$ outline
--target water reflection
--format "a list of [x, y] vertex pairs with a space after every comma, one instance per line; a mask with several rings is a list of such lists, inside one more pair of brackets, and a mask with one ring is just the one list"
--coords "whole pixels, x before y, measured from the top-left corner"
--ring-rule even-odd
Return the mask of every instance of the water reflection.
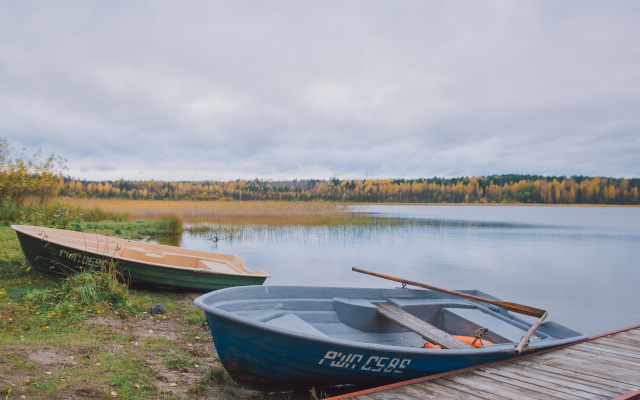
[[185, 224], [185, 234], [154, 239], [156, 243], [181, 247], [183, 237], [203, 239], [210, 241], [212, 250], [217, 249], [217, 243], [221, 241], [229, 242], [258, 239], [265, 240], [287, 240], [292, 236], [303, 238], [328, 236], [338, 238], [342, 240], [355, 239], [361, 237], [369, 237], [373, 234], [378, 235], [391, 234], [410, 234], [422, 229], [471, 228], [527, 228], [544, 227], [539, 225], [505, 222], [475, 221], [440, 219], [402, 218], [383, 216], [375, 216], [363, 213], [361, 217], [353, 216], [336, 224], [334, 220], [329, 223], [317, 222], [312, 225], [291, 223], [281, 225], [259, 224], [252, 224], [247, 221], [242, 224], [234, 224], [210, 222], [202, 222], [195, 224]]

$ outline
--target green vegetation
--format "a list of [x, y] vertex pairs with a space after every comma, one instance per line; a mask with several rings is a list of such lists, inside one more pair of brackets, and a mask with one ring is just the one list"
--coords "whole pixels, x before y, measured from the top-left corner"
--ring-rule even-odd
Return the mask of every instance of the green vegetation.
[[[6, 138], [0, 138], [0, 219], [6, 222], [12, 220], [26, 220], [33, 218], [34, 212], [29, 207], [34, 204], [42, 206], [57, 196], [85, 199], [178, 200], [205, 201], [270, 201], [305, 202], [321, 200], [333, 202], [393, 203], [500, 203], [640, 205], [640, 178], [629, 179], [604, 177], [519, 175], [515, 174], [476, 177], [367, 180], [343, 180], [336, 178], [328, 180], [314, 180], [274, 181], [257, 180], [176, 182], [156, 181], [96, 181], [76, 180], [62, 176], [66, 161], [53, 155], [41, 161], [39, 153], [28, 158], [24, 153], [18, 153], [11, 147]], [[96, 221], [105, 216], [98, 207], [81, 218]]]
[[65, 160], [53, 154], [42, 161], [39, 153], [29, 157], [22, 153], [17, 153], [13, 147], [9, 144], [6, 138], [0, 138], [0, 197], [3, 203], [22, 205], [25, 201], [32, 199], [41, 203], [57, 195], [60, 188], [62, 172], [65, 168]]
[[[23, 396], [30, 398], [119, 398], [123, 399], [192, 398], [194, 394], [218, 398], [250, 398], [258, 395], [237, 387], [218, 362], [208, 329], [203, 326], [204, 314], [192, 304], [197, 293], [159, 292], [130, 288], [121, 282], [113, 268], [98, 272], [84, 272], [63, 280], [43, 277], [28, 268], [13, 230], [3, 225], [0, 229], [0, 361], [0, 392], [11, 398]], [[80, 223], [82, 230], [96, 229], [104, 233], [118, 229], [125, 235], [137, 235], [155, 225], [147, 221], [121, 222], [108, 221], [101, 223]], [[154, 304], [164, 304], [166, 314], [150, 315], [149, 310]], [[156, 233], [168, 233], [155, 226]], [[172, 226], [165, 221], [160, 226]]]
[[190, 182], [134, 181], [125, 180], [96, 182], [65, 179], [59, 194], [69, 197], [84, 198], [151, 200], [174, 200], [309, 201], [322, 200], [335, 202], [394, 203], [524, 203], [547, 204], [601, 204], [640, 205], [640, 179], [630, 179], [574, 176], [570, 177], [550, 177], [526, 175], [501, 175], [495, 176], [444, 179], [440, 178], [370, 180], [342, 180], [335, 178], [327, 181], [311, 180], [278, 182], [261, 180], [224, 182], [216, 181]]

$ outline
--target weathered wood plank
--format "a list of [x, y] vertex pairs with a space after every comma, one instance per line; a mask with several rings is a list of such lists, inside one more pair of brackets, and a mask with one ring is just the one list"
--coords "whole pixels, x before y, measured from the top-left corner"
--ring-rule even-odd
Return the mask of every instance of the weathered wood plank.
[[515, 385], [509, 382], [500, 381], [492, 376], [486, 376], [489, 375], [485, 373], [483, 374], [467, 374], [451, 377], [451, 380], [467, 385], [481, 385], [491, 391], [491, 393], [515, 400], [525, 400], [529, 399], [534, 400], [540, 399], [540, 393], [535, 391], [530, 390], [521, 386]]
[[474, 347], [457, 339], [445, 332], [405, 311], [388, 303], [376, 303], [378, 313], [389, 319], [397, 324], [415, 332], [428, 341], [450, 349], [469, 349]]
[[[595, 368], [603, 367], [602, 369], [621, 368], [628, 370], [628, 364], [631, 363], [631, 367], [637, 364], [633, 361], [629, 362], [620, 362], [614, 358], [607, 356], [609, 355], [593, 356], [592, 354], [581, 351], [570, 350], [566, 352], [559, 352], [554, 355], [553, 359], [564, 364], [570, 365], [574, 364], [583, 365], [595, 366]], [[619, 364], [626, 364], [622, 366]], [[620, 361], [626, 361], [625, 359]], [[618, 371], [611, 371], [614, 372]]]
[[429, 387], [419, 388], [412, 386], [407, 386], [402, 388], [402, 392], [410, 395], [420, 400], [425, 399], [434, 399], [453, 400], [457, 400], [455, 396], [449, 396], [442, 393], [438, 393], [430, 389]]
[[449, 388], [438, 384], [438, 380], [430, 382], [426, 382], [420, 385], [421, 389], [424, 386], [435, 393], [440, 395], [444, 398], [449, 397], [455, 400], [469, 400], [470, 396], [468, 391], [461, 391], [457, 389], [453, 388]]
[[560, 385], [545, 385], [544, 381], [540, 381], [536, 376], [531, 376], [531, 374], [526, 374], [522, 375], [504, 370], [500, 369], [500, 370], [489, 369], [482, 372], [478, 371], [477, 373], [490, 373], [494, 379], [509, 384], [516, 385], [536, 393], [540, 393], [553, 398], [560, 398], [564, 400], [580, 400], [585, 398], [577, 395], [572, 390]]
[[559, 354], [554, 354], [554, 358], [541, 359], [540, 363], [556, 367], [560, 369], [569, 370], [583, 373], [587, 375], [607, 377], [609, 379], [632, 384], [637, 384], [638, 380], [638, 372], [611, 366], [603, 366], [595, 362], [580, 362], [580, 363], [573, 359], [565, 357]]
[[608, 336], [609, 337], [615, 338], [619, 338], [635, 343], [640, 343], [640, 332], [638, 332], [634, 330], [630, 331], [627, 331]]
[[638, 346], [631, 344], [627, 344], [622, 341], [613, 338], [607, 337], [603, 337], [605, 338], [598, 339], [598, 344], [605, 345], [620, 349], [625, 351], [634, 353], [638, 351]]
[[621, 357], [625, 359], [636, 361], [640, 361], [640, 347], [637, 353], [631, 353], [612, 348], [609, 346], [602, 345], [595, 343], [584, 343], [576, 347], [575, 346], [576, 350], [585, 351], [595, 354], [604, 354], [609, 355], [615, 357]]
[[511, 399], [494, 394], [489, 391], [472, 386], [461, 385], [461, 384], [445, 379], [437, 379], [439, 380], [432, 382], [445, 387], [466, 393], [466, 399], [475, 398], [475, 399], [498, 400], [511, 400]]
[[636, 340], [640, 340], [640, 330], [638, 329], [632, 329], [634, 330], [630, 330], [622, 332], [616, 335], [620, 335], [620, 336], [633, 338]]
[[421, 382], [408, 386], [401, 386], [379, 392], [385, 396], [358, 397], [359, 400], [405, 400], [428, 399], [459, 400], [477, 399], [482, 400], [523, 400], [562, 399], [567, 400], [610, 399], [626, 394], [640, 387], [640, 329], [618, 333], [547, 353], [510, 361], [457, 374], [446, 375], [437, 379]]
[[421, 400], [429, 397], [424, 395], [420, 396], [416, 396], [415, 394], [412, 394], [410, 390], [407, 390], [407, 387], [399, 387], [391, 393], [393, 397], [390, 399], [391, 398], [379, 399], [375, 399], [378, 400], [390, 400], [394, 399], [399, 400]]
[[640, 346], [640, 343], [636, 343], [618, 338], [607, 337], [599, 341], [601, 345], [605, 345], [610, 346], [624, 350], [630, 352], [637, 352], [638, 346]]
[[470, 387], [488, 394], [494, 397], [499, 396], [506, 399], [517, 400], [528, 400], [532, 399], [535, 400], [535, 398], [528, 397], [521, 393], [517, 393], [513, 391], [496, 384], [496, 381], [489, 381], [476, 377], [473, 379], [466, 374], [461, 375], [453, 375], [442, 378], [441, 380], [453, 382], [465, 387]]
[[540, 364], [526, 362], [522, 362], [517, 366], [514, 365], [518, 374], [524, 373], [521, 371], [528, 371], [529, 374], [535, 377], [540, 376], [540, 379], [545, 379], [545, 376], [549, 376], [553, 378], [559, 378], [579, 383], [587, 382], [594, 387], [612, 391], [618, 393], [631, 390], [637, 386], [634, 385], [613, 381], [607, 378], [593, 376], [570, 370], [565, 370]]
[[[549, 373], [545, 371], [538, 371], [530, 377], [530, 383], [558, 391], [558, 392], [571, 394], [585, 398], [609, 398], [614, 397], [619, 393], [611, 389], [605, 389], [592, 386], [583, 380], [575, 381], [558, 374]], [[497, 374], [507, 372], [524, 378], [522, 370], [513, 367], [507, 368], [500, 368], [500, 372], [496, 372]], [[529, 369], [526, 371], [531, 371], [534, 369]]]
[[601, 362], [606, 364], [617, 365], [624, 365], [630, 368], [640, 369], [640, 359], [635, 360], [624, 355], [614, 355], [609, 353], [590, 350], [585, 348], [579, 349], [566, 349], [562, 354], [582, 359], [591, 360], [595, 358]]
[[640, 344], [640, 337], [635, 337], [624, 335], [619, 335], [621, 336], [610, 337], [615, 340], [619, 340], [625, 343], [626, 344], [633, 346], [639, 346]]
[[[392, 400], [397, 398], [395, 397], [390, 397], [388, 392], [386, 395], [381, 395], [385, 392], [377, 392], [379, 393], [365, 394], [359, 395], [358, 398], [360, 400]], [[377, 394], [382, 394], [379, 396], [376, 396]]]

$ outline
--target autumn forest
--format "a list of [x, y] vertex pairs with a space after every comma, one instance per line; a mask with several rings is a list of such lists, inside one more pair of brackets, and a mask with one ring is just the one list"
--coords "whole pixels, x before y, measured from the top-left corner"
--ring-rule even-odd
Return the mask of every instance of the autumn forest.
[[532, 175], [498, 175], [484, 177], [367, 180], [343, 180], [335, 178], [328, 180], [301, 180], [285, 181], [255, 180], [183, 182], [147, 181], [134, 181], [124, 180], [99, 182], [62, 178], [59, 195], [63, 196], [85, 198], [114, 198], [168, 200], [260, 200], [305, 201], [320, 200], [346, 202], [389, 203], [518, 203], [545, 204], [599, 204], [640, 205], [640, 179], [626, 179], [576, 176], [568, 177], [551, 177]]

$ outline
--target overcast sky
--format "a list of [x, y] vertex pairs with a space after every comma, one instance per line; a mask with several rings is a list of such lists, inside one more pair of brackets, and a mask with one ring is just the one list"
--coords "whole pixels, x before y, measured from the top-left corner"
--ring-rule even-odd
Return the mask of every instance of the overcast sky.
[[326, 1], [168, 1], [16, 1], [0, 1], [0, 133], [17, 149], [67, 158], [67, 175], [79, 179], [143, 180], [330, 179], [453, 177], [516, 173], [529, 174], [640, 177], [640, 1], [428, 1]]

